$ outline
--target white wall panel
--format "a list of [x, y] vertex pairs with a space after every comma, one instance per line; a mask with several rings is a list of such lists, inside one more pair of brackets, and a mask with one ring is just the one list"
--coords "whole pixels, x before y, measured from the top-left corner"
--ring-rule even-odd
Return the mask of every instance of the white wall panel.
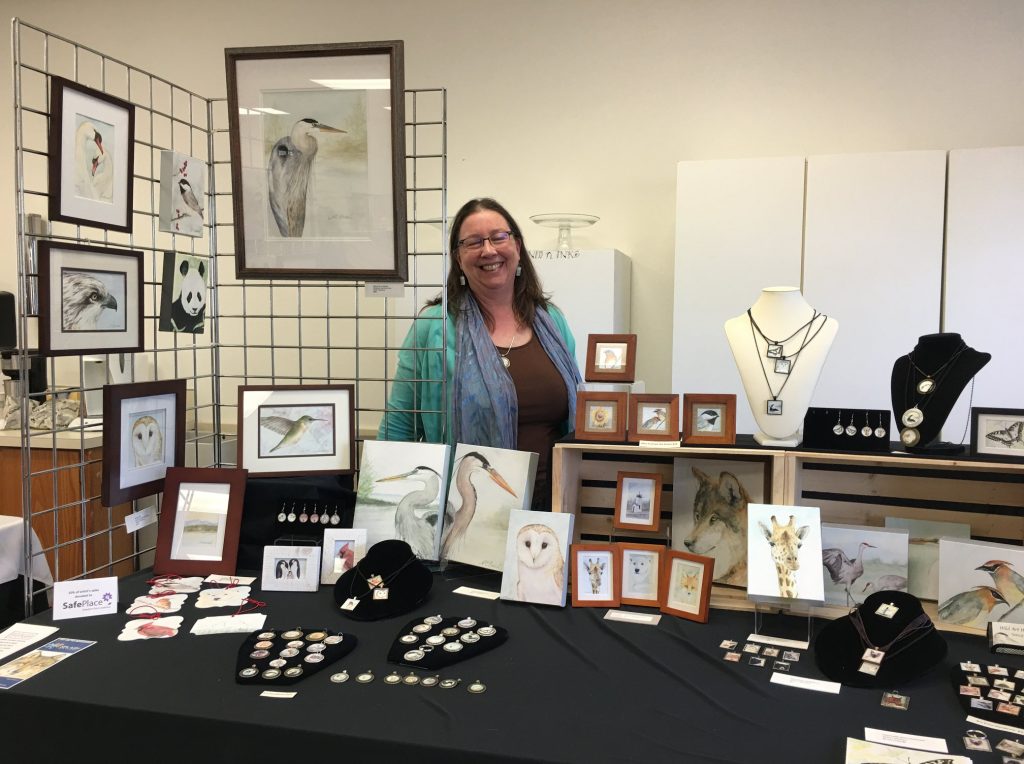
[[803, 209], [804, 157], [680, 162], [678, 166], [672, 357], [672, 392], [737, 393], [737, 433], [753, 433], [754, 424], [723, 329], [724, 322], [747, 309], [765, 286], [799, 284]]
[[943, 216], [946, 157], [945, 151], [814, 156], [808, 158], [803, 291], [810, 304], [840, 321], [838, 332], [811, 405], [887, 409], [891, 408], [890, 380], [894, 361], [911, 350], [920, 335], [939, 331], [940, 319]]
[[[992, 360], [976, 377], [973, 406], [1024, 408], [1024, 358], [1021, 335], [1024, 328], [1024, 315], [1021, 285], [1024, 281], [1024, 146], [950, 151], [949, 157], [949, 178], [947, 220], [947, 268], [944, 327], [946, 331], [960, 333], [973, 348], [993, 354]], [[968, 418], [969, 388], [949, 417], [944, 433], [945, 439], [959, 442]]]

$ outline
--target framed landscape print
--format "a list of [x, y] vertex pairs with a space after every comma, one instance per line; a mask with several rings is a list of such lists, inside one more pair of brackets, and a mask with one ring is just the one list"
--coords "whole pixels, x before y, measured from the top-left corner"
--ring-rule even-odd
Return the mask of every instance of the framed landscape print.
[[142, 308], [143, 280], [142, 256], [140, 252], [47, 241], [38, 241], [39, 295], [39, 348], [42, 355], [67, 355], [141, 352], [143, 348], [143, 312]]
[[238, 277], [407, 280], [405, 187], [404, 49], [402, 41], [229, 48], [226, 57], [236, 260]]
[[350, 384], [331, 385], [263, 385], [239, 387], [238, 450], [240, 465], [252, 474], [265, 477], [304, 474], [346, 474], [354, 471], [354, 386]]
[[657, 531], [660, 520], [660, 509], [663, 477], [658, 473], [619, 472], [617, 474], [615, 513], [613, 517], [613, 526], [621, 530], [644, 531]]
[[1024, 462], [1024, 409], [991, 408], [972, 407], [971, 412], [971, 455], [989, 457], [1002, 461], [1017, 461]]
[[730, 445], [735, 443], [736, 401], [736, 394], [684, 394], [683, 411], [683, 443], [689, 445], [699, 444], [716, 445]]
[[162, 491], [167, 468], [184, 466], [186, 383], [184, 379], [103, 386], [103, 469], [101, 496], [104, 506], [109, 507]]
[[621, 542], [616, 545], [619, 553], [619, 564], [622, 576], [621, 593], [621, 603], [626, 604], [657, 607], [660, 603], [660, 583], [663, 558], [667, 550], [662, 545]]
[[583, 376], [587, 382], [633, 382], [635, 375], [635, 357], [637, 338], [636, 334], [590, 334], [588, 339], [587, 361]]
[[231, 575], [235, 573], [239, 533], [246, 481], [246, 471], [242, 469], [172, 467], [167, 470], [159, 523], [153, 570], [157, 574], [200, 575], [216, 574]]
[[159, 227], [161, 231], [197, 237], [202, 237], [205, 221], [206, 195], [206, 166], [203, 161], [177, 151], [167, 150], [161, 152]]
[[703, 623], [708, 622], [710, 591], [714, 575], [715, 559], [683, 552], [670, 550], [665, 553], [665, 559], [662, 564], [661, 588], [663, 599], [660, 611], [687, 619]]
[[575, 428], [575, 438], [581, 440], [624, 442], [626, 437], [628, 393], [623, 392], [581, 391], [577, 393]]
[[128, 102], [58, 76], [51, 76], [49, 152], [49, 215], [51, 220], [128, 232], [132, 231], [134, 144], [134, 107]]
[[675, 394], [662, 395], [656, 394], [636, 394], [629, 397], [629, 417], [628, 438], [630, 442], [653, 441], [678, 441], [680, 437], [679, 428], [679, 396]]
[[621, 577], [618, 572], [618, 557], [615, 545], [609, 544], [573, 544], [571, 548], [572, 568], [572, 607], [616, 607], [620, 604], [621, 588]]

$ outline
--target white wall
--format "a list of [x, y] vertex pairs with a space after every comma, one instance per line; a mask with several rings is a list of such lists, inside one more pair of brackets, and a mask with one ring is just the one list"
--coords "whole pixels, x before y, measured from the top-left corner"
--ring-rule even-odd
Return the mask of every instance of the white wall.
[[[495, 194], [520, 218], [532, 249], [553, 247], [555, 232], [528, 223], [530, 214], [559, 211], [595, 213], [602, 221], [574, 235], [578, 248], [614, 247], [630, 254], [633, 262], [632, 329], [650, 346], [671, 346], [676, 164], [682, 160], [1020, 145], [1024, 139], [1024, 101], [1019, 95], [1024, 66], [1024, 3], [1014, 0], [796, 0], [772, 3], [765, 0], [514, 0], [308, 0], [294, 4], [257, 0], [243, 2], [110, 0], [99, 5], [67, 0], [2, 0], [0, 16], [16, 16], [212, 97], [225, 94], [223, 47], [399, 38], [406, 41], [406, 86], [449, 88], [449, 203], [453, 212], [468, 196]], [[0, 289], [15, 291], [10, 77], [0, 81], [0, 171]], [[638, 375], [652, 392], [670, 388], [671, 359], [661, 354], [638, 352]]]

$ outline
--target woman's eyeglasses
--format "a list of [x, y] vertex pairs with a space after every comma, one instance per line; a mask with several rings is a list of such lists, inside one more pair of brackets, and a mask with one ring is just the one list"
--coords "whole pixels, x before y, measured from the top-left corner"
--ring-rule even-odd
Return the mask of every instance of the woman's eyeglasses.
[[468, 237], [457, 242], [458, 248], [469, 251], [478, 251], [482, 249], [485, 242], [489, 241], [494, 249], [506, 243], [516, 235], [509, 231], [499, 231], [488, 237], [480, 237], [478, 236]]

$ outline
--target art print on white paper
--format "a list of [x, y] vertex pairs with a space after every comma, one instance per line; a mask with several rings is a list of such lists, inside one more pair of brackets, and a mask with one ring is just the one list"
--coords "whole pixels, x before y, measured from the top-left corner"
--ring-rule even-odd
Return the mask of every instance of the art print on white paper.
[[169, 616], [155, 619], [148, 618], [131, 620], [125, 626], [117, 638], [120, 641], [128, 641], [171, 638], [177, 635], [184, 619], [180, 616]]
[[909, 530], [908, 581], [908, 592], [919, 599], [938, 600], [939, 567], [939, 539], [944, 537], [963, 539], [970, 539], [970, 524], [902, 518], [886, 517], [884, 527]]
[[252, 588], [248, 586], [235, 586], [233, 587], [220, 587], [204, 589], [199, 592], [195, 607], [201, 609], [220, 607], [240, 607], [249, 596]]
[[[367, 546], [367, 530], [358, 528], [325, 530], [322, 551], [320, 584], [334, 584], [342, 574], [355, 567], [366, 554]], [[364, 446], [370, 444], [369, 440]]]
[[569, 560], [569, 549], [573, 534], [574, 514], [512, 510], [510, 514], [500, 595], [503, 600], [553, 605], [564, 607], [566, 603]]
[[318, 591], [321, 566], [321, 547], [277, 546], [265, 546], [261, 583], [261, 588], [266, 591]]
[[501, 571], [504, 564], [510, 512], [515, 509], [525, 509], [530, 507], [538, 457], [535, 453], [461, 444], [456, 446], [441, 545], [440, 558]]
[[983, 629], [990, 620], [1024, 624], [1024, 550], [1021, 546], [969, 540], [942, 538], [939, 542], [939, 582], [938, 615], [943, 622], [966, 627]]
[[614, 577], [617, 573], [616, 568], [614, 550], [603, 551], [585, 550], [579, 552], [576, 556], [576, 567], [573, 573], [577, 582], [576, 587], [577, 599], [584, 602], [589, 601], [607, 601], [615, 598]]
[[442, 528], [441, 512], [446, 498], [449, 446], [440, 444], [366, 440], [363, 444], [353, 523], [354, 527], [366, 529], [366, 542], [370, 547], [383, 540], [394, 539], [406, 541], [420, 560], [438, 560]]
[[622, 584], [621, 589], [622, 603], [654, 606], [658, 605], [660, 598], [659, 588], [661, 575], [661, 560], [665, 551], [664, 547], [645, 544], [634, 544], [627, 542], [622, 542], [618, 545], [621, 551]]
[[219, 561], [223, 559], [223, 553], [230, 489], [229, 484], [183, 482], [180, 486], [170, 556], [170, 560]]
[[202, 236], [206, 212], [206, 166], [204, 162], [181, 152], [166, 150], [161, 152], [160, 199], [159, 230], [196, 237]]
[[824, 571], [825, 603], [847, 606], [860, 605], [868, 595], [877, 591], [906, 591], [908, 580], [908, 531], [875, 527], [822, 524], [822, 562]]
[[821, 602], [824, 598], [824, 585], [821, 566], [822, 556], [820, 508], [782, 505], [748, 504], [748, 596], [790, 601], [795, 600]]
[[141, 615], [147, 613], [172, 613], [180, 611], [187, 598], [187, 594], [162, 594], [158, 596], [137, 596], [126, 612], [130, 615]]
[[669, 565], [668, 587], [666, 593], [666, 606], [674, 610], [696, 615], [701, 611], [701, 596], [704, 585], [704, 579], [707, 572], [704, 565], [694, 561], [678, 558], [670, 558]]
[[182, 435], [175, 430], [177, 395], [171, 394], [122, 399], [120, 405], [121, 441], [119, 488], [123, 489], [163, 478], [168, 467], [174, 466], [176, 438]]

